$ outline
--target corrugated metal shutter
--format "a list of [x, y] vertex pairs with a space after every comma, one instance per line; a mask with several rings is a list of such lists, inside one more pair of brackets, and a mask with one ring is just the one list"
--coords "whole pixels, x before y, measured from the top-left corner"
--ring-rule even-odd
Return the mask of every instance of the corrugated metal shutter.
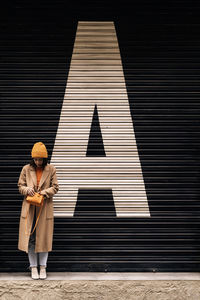
[[[0, 231], [1, 271], [23, 271], [28, 264], [27, 254], [17, 250], [19, 218], [22, 198], [17, 189], [17, 182], [22, 166], [29, 161], [32, 145], [38, 141], [43, 141], [48, 148], [50, 160], [54, 148], [77, 28], [78, 21], [113, 21], [115, 25], [120, 51], [137, 145], [151, 218], [117, 217], [111, 189], [79, 189], [73, 218], [55, 217], [54, 244], [48, 260], [48, 270], [54, 271], [199, 271], [199, 265], [199, 105], [199, 45], [198, 2], [176, 1], [167, 4], [144, 1], [136, 3], [126, 2], [122, 4], [98, 2], [65, 5], [63, 1], [32, 3], [18, 0], [15, 14], [12, 7], [1, 21], [1, 53], [3, 58], [1, 62], [1, 93], [2, 115], [1, 188]], [[106, 157], [104, 142], [102, 138], [97, 105], [94, 110], [87, 150], [87, 157]]]

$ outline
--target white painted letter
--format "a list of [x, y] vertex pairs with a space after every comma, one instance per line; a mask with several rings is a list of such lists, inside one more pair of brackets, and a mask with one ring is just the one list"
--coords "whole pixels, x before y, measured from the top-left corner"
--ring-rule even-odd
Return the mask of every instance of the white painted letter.
[[[68, 78], [56, 137], [51, 162], [56, 168], [60, 190], [54, 197], [54, 211], [55, 217], [73, 217], [77, 199], [78, 189], [112, 189], [117, 217], [150, 217], [149, 209], [135, 136], [121, 60], [114, 22], [100, 22], [82, 21], [78, 23], [77, 31]], [[86, 157], [87, 146], [95, 104], [97, 105], [98, 115], [106, 157]]]

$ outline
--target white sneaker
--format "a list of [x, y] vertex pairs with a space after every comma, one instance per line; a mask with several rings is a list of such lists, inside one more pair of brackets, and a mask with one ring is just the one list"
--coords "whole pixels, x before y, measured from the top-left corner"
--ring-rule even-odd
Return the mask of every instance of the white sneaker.
[[46, 271], [46, 267], [44, 266], [40, 266], [40, 279], [46, 279], [47, 278]]
[[31, 267], [31, 275], [32, 279], [39, 279], [39, 276], [37, 267]]

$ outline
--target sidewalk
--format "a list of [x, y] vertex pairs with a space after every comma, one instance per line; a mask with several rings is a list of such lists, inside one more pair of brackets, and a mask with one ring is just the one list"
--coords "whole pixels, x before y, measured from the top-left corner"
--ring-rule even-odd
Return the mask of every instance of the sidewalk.
[[[48, 278], [45, 280], [200, 280], [200, 272], [173, 272], [175, 273], [169, 272], [159, 272], [155, 273], [151, 272], [133, 272], [135, 273], [127, 272], [110, 272], [106, 273], [102, 272], [47, 272]], [[25, 273], [0, 273], [0, 280], [32, 280], [30, 276], [30, 272]]]

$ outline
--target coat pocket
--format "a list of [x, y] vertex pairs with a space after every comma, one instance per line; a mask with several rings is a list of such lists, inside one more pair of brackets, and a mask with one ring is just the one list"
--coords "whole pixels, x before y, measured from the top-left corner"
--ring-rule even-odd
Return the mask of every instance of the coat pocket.
[[54, 217], [54, 212], [53, 201], [51, 200], [52, 201], [47, 201], [46, 214], [46, 219], [53, 219]]

